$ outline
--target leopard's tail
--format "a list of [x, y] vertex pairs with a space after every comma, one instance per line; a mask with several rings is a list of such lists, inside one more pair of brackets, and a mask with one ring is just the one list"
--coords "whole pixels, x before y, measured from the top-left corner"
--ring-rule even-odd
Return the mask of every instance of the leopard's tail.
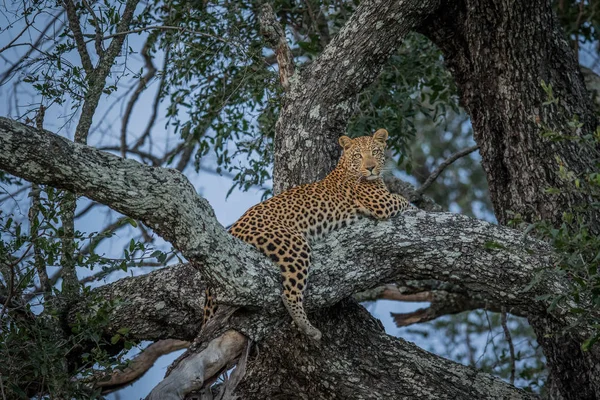
[[310, 323], [303, 306], [302, 296], [291, 297], [283, 293], [281, 296], [285, 306], [299, 330], [312, 339], [319, 341], [322, 337], [322, 333]]

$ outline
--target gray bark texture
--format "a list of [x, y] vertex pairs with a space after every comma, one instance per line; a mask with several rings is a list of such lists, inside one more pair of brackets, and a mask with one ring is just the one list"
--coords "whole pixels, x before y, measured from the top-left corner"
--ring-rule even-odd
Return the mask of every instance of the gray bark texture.
[[[558, 142], [542, 138], [542, 126], [565, 135], [583, 135], [595, 130], [597, 121], [574, 53], [569, 46], [548, 0], [538, 0], [516, 3], [509, 0], [465, 0], [447, 2], [419, 28], [443, 51], [446, 63], [455, 78], [461, 93], [461, 100], [471, 117], [475, 138], [480, 147], [482, 162], [487, 174], [490, 192], [496, 215], [501, 224], [507, 223], [512, 212], [519, 213], [527, 220], [546, 219], [559, 222], [564, 211], [588, 201], [587, 197], [567, 192], [557, 196], [544, 189], [565, 186], [558, 174], [557, 155], [565, 165], [577, 173], [593, 168], [593, 149], [575, 146], [571, 141]], [[549, 99], [542, 87], [542, 82], [551, 85], [558, 104], [542, 105]], [[566, 124], [576, 117], [584, 125], [574, 133]]]
[[[598, 149], [578, 145], [571, 141], [554, 141], [543, 138], [542, 131], [547, 129], [563, 135], [579, 136], [593, 132], [598, 123], [576, 59], [553, 13], [550, 1], [540, 0], [517, 2], [506, 0], [464, 0], [447, 2], [421, 25], [420, 30], [439, 46], [461, 92], [461, 100], [471, 116], [475, 138], [479, 146], [495, 213], [500, 223], [506, 224], [514, 212], [528, 221], [543, 219], [560, 224], [563, 213], [591, 201], [587, 196], [566, 189], [568, 184], [559, 177], [559, 161], [568, 169], [578, 174], [595, 169], [594, 161]], [[600, 398], [600, 354], [596, 346], [589, 352], [582, 352], [580, 337], [569, 332], [562, 333], [566, 327], [541, 314], [537, 314], [529, 319], [547, 358], [553, 384], [565, 398], [589, 399]], [[542, 81], [551, 86], [556, 103], [544, 106], [549, 97], [542, 88]], [[599, 213], [589, 213], [591, 228], [600, 233]], [[576, 117], [583, 126], [575, 131], [568, 125]], [[546, 189], [551, 187], [563, 189], [560, 194], [551, 194]]]

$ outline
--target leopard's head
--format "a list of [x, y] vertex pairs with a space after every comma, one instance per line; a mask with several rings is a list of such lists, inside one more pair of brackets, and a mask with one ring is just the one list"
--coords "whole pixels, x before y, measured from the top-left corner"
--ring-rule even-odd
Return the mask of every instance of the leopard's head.
[[345, 167], [347, 173], [357, 177], [363, 177], [368, 180], [374, 180], [380, 177], [380, 175], [384, 168], [385, 162], [385, 155], [384, 153], [388, 136], [388, 132], [384, 129], [380, 129], [371, 136], [365, 136], [352, 139], [346, 136], [340, 136], [339, 142], [343, 149], [343, 153], [341, 162]]

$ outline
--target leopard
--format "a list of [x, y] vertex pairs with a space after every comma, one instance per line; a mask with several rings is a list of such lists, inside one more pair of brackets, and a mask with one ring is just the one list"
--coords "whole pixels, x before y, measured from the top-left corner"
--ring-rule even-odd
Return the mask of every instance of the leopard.
[[[389, 219], [406, 210], [415, 207], [401, 195], [389, 192], [382, 178], [385, 167], [385, 156], [386, 144], [389, 134], [386, 129], [379, 129], [372, 135], [353, 138], [344, 135], [338, 138], [342, 153], [335, 169], [320, 181], [294, 187], [268, 199], [248, 209], [229, 229], [231, 235], [253, 246], [269, 258], [278, 266], [281, 273], [283, 289], [281, 296], [284, 305], [298, 329], [308, 337], [318, 341], [323, 335], [308, 319], [304, 306], [304, 296], [307, 286], [311, 263], [311, 244], [331, 231], [348, 226], [364, 216], [382, 220]], [[213, 316], [216, 309], [212, 291], [207, 288], [204, 315], [205, 322]]]

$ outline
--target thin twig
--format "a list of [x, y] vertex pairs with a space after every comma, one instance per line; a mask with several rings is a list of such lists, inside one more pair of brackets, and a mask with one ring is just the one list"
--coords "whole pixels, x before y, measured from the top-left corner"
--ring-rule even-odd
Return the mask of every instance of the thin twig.
[[102, 46], [102, 33], [100, 23], [95, 13], [89, 4], [86, 0], [82, 0], [82, 3], [84, 6], [92, 16], [94, 23], [96, 35], [95, 38], [95, 46], [97, 54], [99, 57], [103, 55], [104, 50]]
[[279, 68], [280, 83], [285, 91], [289, 90], [290, 84], [289, 78], [295, 73], [294, 58], [287, 41], [285, 33], [281, 25], [276, 19], [272, 8], [270, 4], [266, 3], [261, 7], [260, 20], [260, 25], [261, 33], [276, 55]]
[[152, 109], [152, 113], [144, 131], [140, 137], [137, 140], [133, 147], [134, 150], [136, 150], [143, 145], [146, 139], [150, 135], [152, 127], [153, 127], [158, 114], [158, 107], [160, 103], [161, 98], [166, 82], [167, 74], [164, 72], [167, 70], [170, 57], [170, 47], [165, 50], [163, 65], [162, 70], [163, 72], [161, 76], [159, 85], [153, 104]]
[[432, 184], [443, 171], [447, 167], [457, 160], [473, 152], [479, 148], [479, 145], [475, 145], [459, 151], [453, 154], [447, 159], [439, 165], [437, 169], [431, 174], [429, 176], [423, 184], [423, 185], [416, 190], [416, 195], [422, 195], [425, 190]]
[[84, 69], [89, 78], [94, 73], [94, 68], [84, 40], [83, 34], [81, 30], [79, 18], [75, 5], [72, 0], [64, 0], [63, 4], [66, 11], [70, 29], [71, 29]]
[[507, 313], [503, 306], [503, 309], [501, 315], [501, 322], [505, 337], [509, 347], [510, 355], [511, 370], [510, 381], [511, 385], [514, 385], [516, 367], [515, 366], [515, 352], [513, 343], [510, 331], [507, 325]]
[[[44, 53], [36, 48], [42, 43], [42, 41], [45, 37], [47, 32], [54, 24], [63, 14], [62, 10], [61, 12], [54, 16], [44, 28], [36, 39], [34, 43], [24, 43], [21, 45], [26, 45], [30, 47], [26, 53], [22, 55], [20, 59], [14, 63], [4, 72], [0, 76], [0, 85], [3, 85], [9, 78], [14, 71], [21, 65], [24, 60], [28, 60], [32, 52], [36, 50]], [[65, 24], [61, 23], [55, 31], [61, 31], [64, 25]]]
[[9, 48], [11, 48], [14, 43], [32, 26], [35, 20], [35, 19], [39, 13], [34, 16], [32, 21], [31, 22], [26, 24], [22, 31], [17, 34], [7, 45], [0, 49], [0, 54]]
[[134, 106], [142, 92], [146, 89], [148, 83], [156, 74], [157, 70], [153, 63], [149, 53], [151, 49], [151, 42], [152, 38], [151, 37], [146, 40], [141, 52], [145, 62], [145, 66], [147, 70], [146, 74], [142, 77], [138, 83], [137, 87], [132, 96], [127, 104], [121, 128], [121, 156], [126, 159], [127, 147], [127, 129]]
[[152, 30], [173, 30], [190, 33], [200, 36], [207, 37], [228, 44], [233, 43], [222, 38], [209, 34], [202, 32], [196, 31], [192, 29], [182, 27], [162, 25], [157, 26], [152, 26], [140, 28], [135, 29], [116, 33], [103, 37], [102, 40], [107, 40], [115, 37]]

